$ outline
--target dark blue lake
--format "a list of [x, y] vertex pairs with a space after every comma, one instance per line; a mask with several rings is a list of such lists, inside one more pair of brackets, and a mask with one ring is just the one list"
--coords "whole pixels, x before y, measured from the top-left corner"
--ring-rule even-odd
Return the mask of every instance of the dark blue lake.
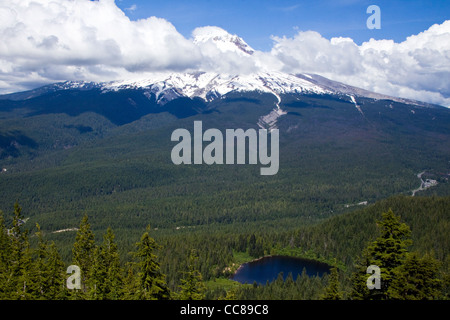
[[232, 277], [231, 279], [239, 282], [253, 284], [254, 282], [265, 285], [267, 281], [271, 282], [277, 278], [280, 272], [283, 272], [283, 277], [285, 280], [289, 273], [291, 273], [295, 282], [298, 275], [302, 273], [304, 268], [308, 276], [320, 276], [330, 272], [330, 266], [324, 263], [306, 259], [283, 256], [272, 256], [268, 257], [265, 257], [242, 265]]

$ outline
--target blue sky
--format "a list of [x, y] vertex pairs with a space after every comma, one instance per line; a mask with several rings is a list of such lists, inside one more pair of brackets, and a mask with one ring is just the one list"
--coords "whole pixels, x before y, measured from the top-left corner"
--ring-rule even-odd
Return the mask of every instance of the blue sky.
[[[327, 39], [334, 37], [351, 37], [358, 45], [371, 38], [378, 39], [391, 39], [397, 42], [402, 42], [409, 36], [424, 31], [435, 23], [439, 24], [450, 18], [450, 1], [446, 0], [424, 1], [373, 1], [339, 0], [293, 1], [239, 0], [228, 0], [224, 1], [204, 0], [193, 1], [173, 0], [168, 1], [156, 0], [116, 0], [116, 4], [133, 20], [142, 19], [154, 16], [166, 19], [173, 24], [180, 33], [189, 38], [192, 31], [197, 27], [211, 25], [220, 27], [233, 34], [239, 35], [251, 46], [257, 50], [268, 51], [272, 46], [271, 36], [292, 36], [299, 31], [313, 30], [318, 32]], [[381, 10], [381, 30], [367, 29], [366, 20], [371, 15], [366, 13], [367, 7], [373, 4], [378, 5]]]

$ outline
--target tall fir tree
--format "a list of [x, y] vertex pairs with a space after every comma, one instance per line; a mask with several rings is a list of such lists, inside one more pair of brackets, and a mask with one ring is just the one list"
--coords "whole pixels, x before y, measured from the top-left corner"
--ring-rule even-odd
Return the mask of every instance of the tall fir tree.
[[49, 243], [45, 240], [41, 230], [39, 224], [35, 225], [37, 230], [35, 234], [38, 239], [38, 245], [36, 251], [36, 257], [34, 262], [36, 273], [36, 281], [40, 298], [49, 300], [64, 299], [65, 297], [65, 275], [64, 264], [54, 243], [55, 242]]
[[328, 285], [325, 289], [324, 293], [321, 297], [322, 300], [342, 300], [343, 298], [343, 294], [340, 288], [339, 275], [337, 267], [332, 267], [330, 271], [330, 274], [328, 278]]
[[[401, 265], [407, 256], [408, 248], [412, 243], [410, 238], [411, 232], [409, 226], [400, 221], [400, 217], [395, 215], [390, 208], [388, 211], [382, 214], [382, 218], [377, 224], [380, 235], [371, 243], [367, 247], [364, 251], [356, 271], [352, 276], [353, 285], [351, 295], [351, 299], [378, 300], [385, 300], [390, 298], [388, 293], [390, 285], [395, 277], [395, 269]], [[381, 275], [381, 284], [380, 289], [375, 288], [370, 290], [367, 286], [367, 280], [370, 276], [367, 272], [367, 268], [372, 265], [379, 266]]]
[[203, 282], [202, 276], [200, 272], [197, 267], [198, 256], [196, 254], [195, 250], [191, 250], [189, 257], [188, 271], [184, 272], [184, 277], [181, 279], [180, 292], [177, 299], [184, 300], [202, 300], [205, 296], [205, 292], [206, 288]]
[[166, 300], [170, 299], [170, 291], [165, 280], [165, 275], [161, 273], [159, 263], [155, 252], [158, 248], [156, 241], [149, 235], [150, 226], [148, 226], [146, 231], [142, 236], [140, 242], [136, 243], [137, 250], [133, 255], [138, 259], [137, 266], [138, 268], [139, 288], [137, 293], [140, 300]]
[[11, 298], [24, 300], [36, 298], [36, 284], [34, 280], [35, 270], [32, 260], [32, 253], [28, 237], [28, 230], [23, 227], [26, 221], [22, 214], [22, 210], [17, 201], [14, 206], [13, 226], [8, 232], [11, 243], [11, 257], [10, 261], [11, 265], [10, 273], [8, 281], [11, 290]]
[[126, 268], [126, 275], [124, 279], [124, 287], [122, 299], [125, 300], [137, 300], [141, 297], [139, 297], [140, 287], [140, 282], [138, 277], [137, 276], [137, 267], [136, 263], [132, 262], [128, 262]]
[[0, 300], [8, 299], [10, 295], [11, 288], [9, 278], [10, 280], [11, 268], [11, 245], [10, 241], [9, 232], [5, 224], [4, 215], [2, 211], [0, 211]]
[[4, 299], [32, 299], [34, 287], [33, 275], [34, 269], [32, 263], [31, 249], [28, 238], [28, 230], [24, 229], [25, 220], [22, 214], [22, 210], [17, 201], [14, 205], [13, 221], [11, 230], [6, 228], [4, 219], [2, 214], [0, 225], [1, 230], [0, 241], [1, 250], [0, 257], [0, 267], [1, 271], [0, 280], [1, 285], [0, 294]]
[[116, 300], [121, 299], [123, 292], [123, 271], [120, 265], [120, 259], [118, 249], [116, 243], [114, 242], [115, 236], [111, 228], [108, 228], [103, 238], [103, 242], [99, 247], [95, 248], [94, 260], [89, 279], [90, 289], [89, 298], [103, 300]]
[[95, 237], [92, 231], [87, 214], [85, 214], [82, 219], [80, 225], [79, 229], [77, 232], [75, 242], [73, 246], [72, 253], [73, 264], [78, 266], [81, 271], [81, 289], [79, 290], [75, 289], [73, 297], [76, 299], [82, 299], [87, 297], [89, 289], [88, 285], [89, 281], [89, 277], [93, 263], [94, 259], [95, 247]]
[[52, 300], [57, 299], [67, 299], [68, 295], [67, 292], [66, 281], [67, 275], [65, 265], [59, 252], [54, 242], [51, 242], [48, 249], [47, 268], [49, 278], [48, 281], [48, 290], [46, 294], [47, 298]]
[[388, 295], [390, 299], [399, 300], [433, 300], [440, 299], [442, 283], [438, 276], [440, 263], [429, 254], [428, 254], [423, 257], [419, 257], [418, 253], [413, 252], [407, 255], [406, 261], [392, 271], [394, 276], [391, 284], [388, 290]]

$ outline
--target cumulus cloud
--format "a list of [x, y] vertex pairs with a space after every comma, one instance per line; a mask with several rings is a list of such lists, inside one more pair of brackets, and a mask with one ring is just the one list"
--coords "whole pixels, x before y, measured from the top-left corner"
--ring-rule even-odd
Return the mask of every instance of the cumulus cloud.
[[329, 73], [346, 74], [346, 75], [361, 72], [361, 58], [358, 53], [358, 48], [352, 40], [347, 38], [335, 38], [328, 40], [322, 37], [319, 33], [312, 31], [300, 32], [292, 38], [281, 37], [272, 37], [275, 43], [272, 49], [271, 54], [280, 60], [283, 64], [283, 70], [289, 72], [295, 71], [300, 72]]
[[[358, 46], [351, 38], [337, 38], [327, 39], [313, 31], [299, 31], [294, 37], [272, 36], [273, 46], [269, 53], [253, 50], [241, 39], [217, 27], [200, 27], [194, 30], [191, 39], [184, 38], [169, 21], [155, 17], [132, 21], [118, 8], [113, 0], [90, 1], [86, 0], [0, 0], [0, 94], [32, 88], [40, 84], [66, 80], [83, 80], [102, 81], [145, 76], [146, 72], [177, 71], [192, 71], [197, 70], [234, 73], [243, 73], [274, 70], [292, 73], [316, 73], [332, 79], [380, 93], [425, 101], [450, 106], [450, 21], [434, 25], [428, 29], [399, 43], [389, 40], [371, 40]], [[207, 36], [211, 33], [228, 40], [246, 50], [241, 51]]]
[[391, 40], [371, 40], [358, 46], [351, 38], [338, 38], [326, 39], [316, 32], [311, 31], [299, 32], [293, 37], [273, 37], [274, 45], [270, 55], [283, 63], [277, 67], [282, 71], [291, 72], [306, 72], [317, 73], [328, 78], [384, 94], [414, 99], [450, 106], [450, 21], [432, 26], [427, 30], [417, 35], [412, 35], [399, 44]]
[[31, 0], [13, 0], [0, 4], [0, 81], [19, 80], [22, 75], [35, 75], [35, 79], [60, 80], [78, 78], [102, 79], [106, 77], [118, 77], [137, 72], [168, 70], [184, 70], [198, 65], [201, 61], [202, 56], [197, 46], [180, 34], [170, 22], [156, 17], [150, 17], [144, 20], [132, 21], [116, 6], [113, 0], [91, 1], [83, 0], [63, 1]]
[[203, 70], [233, 74], [235, 73], [246, 74], [259, 71], [258, 63], [258, 59], [253, 56], [255, 50], [250, 47], [243, 39], [236, 35], [232, 35], [225, 30], [215, 26], [206, 26], [194, 29], [192, 33], [192, 40], [201, 51], [203, 58], [201, 67]]

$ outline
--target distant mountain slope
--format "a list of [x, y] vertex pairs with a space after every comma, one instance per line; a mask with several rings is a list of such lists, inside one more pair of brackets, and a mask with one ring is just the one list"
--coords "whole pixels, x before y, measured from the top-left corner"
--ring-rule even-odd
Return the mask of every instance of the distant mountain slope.
[[[287, 225], [313, 222], [345, 211], [362, 202], [370, 202], [400, 193], [409, 194], [421, 184], [416, 174], [424, 171], [439, 183], [429, 191], [447, 195], [450, 152], [450, 109], [436, 106], [426, 107], [389, 100], [381, 100], [353, 95], [310, 91], [276, 92], [282, 80], [267, 84], [272, 91], [232, 91], [208, 101], [198, 97], [181, 96], [158, 104], [157, 95], [145, 86], [138, 88], [126, 87], [115, 90], [94, 84], [67, 83], [58, 89], [24, 100], [0, 100], [0, 134], [3, 138], [0, 166], [7, 170], [0, 173], [1, 207], [6, 212], [17, 199], [29, 211], [31, 222], [36, 221], [44, 228], [55, 230], [77, 227], [79, 211], [87, 211], [104, 223], [133, 229], [150, 221], [154, 227], [170, 228], [182, 225], [283, 223]], [[276, 175], [264, 178], [259, 175], [260, 165], [173, 165], [170, 156], [174, 144], [170, 139], [172, 131], [181, 127], [192, 131], [194, 120], [203, 120], [203, 129], [258, 128], [262, 125], [274, 125], [271, 116], [278, 106], [283, 114], [274, 120], [280, 132], [280, 168]]]
[[210, 101], [231, 92], [248, 92], [255, 91], [269, 93], [276, 95], [292, 93], [317, 94], [353, 95], [366, 98], [389, 100], [423, 106], [431, 106], [431, 104], [384, 95], [373, 92], [327, 79], [318, 75], [310, 74], [298, 74], [294, 75], [278, 72], [265, 72], [249, 74], [235, 75], [206, 72], [198, 72], [194, 73], [161, 73], [142, 79], [134, 79], [105, 82], [69, 81], [47, 85], [30, 91], [14, 93], [0, 96], [0, 100], [11, 100], [16, 101], [25, 100], [60, 91], [73, 90], [79, 90], [84, 91], [98, 89], [103, 92], [144, 89], [148, 97], [151, 93], [155, 94], [157, 102], [162, 104], [180, 97], [199, 97], [205, 100]]
[[206, 112], [206, 104], [232, 93], [247, 93], [256, 92], [260, 94], [270, 94], [275, 98], [270, 110], [254, 121], [260, 128], [276, 128], [278, 119], [287, 113], [281, 105], [286, 105], [281, 96], [292, 95], [306, 96], [311, 95], [327, 97], [352, 103], [357, 111], [364, 116], [364, 108], [357, 103], [357, 99], [366, 98], [402, 103], [413, 108], [418, 107], [436, 108], [436, 106], [425, 103], [382, 95], [330, 80], [317, 75], [301, 74], [294, 75], [277, 72], [235, 75], [201, 72], [187, 73], [154, 74], [151, 78], [105, 82], [68, 81], [44, 86], [33, 90], [0, 96], [0, 110], [23, 109], [29, 115], [64, 113], [73, 116], [88, 112], [94, 112], [105, 117], [117, 125], [121, 125], [133, 122], [149, 114], [168, 112], [179, 118], [183, 118]]
[[[232, 56], [241, 67], [242, 73], [208, 72], [201, 70], [189, 72], [155, 73], [139, 78], [103, 82], [83, 81], [63, 81], [27, 91], [0, 96], [0, 189], [2, 193], [0, 208], [7, 209], [18, 198], [34, 219], [51, 230], [73, 228], [80, 210], [90, 211], [102, 223], [124, 227], [125, 233], [144, 223], [150, 222], [156, 226], [170, 228], [181, 225], [284, 223], [288, 226], [298, 223], [309, 223], [344, 211], [360, 203], [371, 202], [398, 193], [409, 193], [421, 184], [416, 174], [425, 171], [424, 177], [435, 180], [439, 183], [426, 191], [447, 194], [450, 152], [450, 109], [425, 103], [382, 95], [311, 74], [295, 74], [267, 71], [254, 65], [256, 52], [241, 38], [216, 27], [202, 27], [193, 31], [193, 43], [212, 59]], [[193, 120], [202, 120], [204, 128], [230, 129], [235, 128], [278, 128], [280, 133], [280, 169], [277, 175], [263, 178], [258, 174], [259, 166], [249, 165], [176, 166], [170, 161], [171, 134], [177, 127], [192, 130]]]

